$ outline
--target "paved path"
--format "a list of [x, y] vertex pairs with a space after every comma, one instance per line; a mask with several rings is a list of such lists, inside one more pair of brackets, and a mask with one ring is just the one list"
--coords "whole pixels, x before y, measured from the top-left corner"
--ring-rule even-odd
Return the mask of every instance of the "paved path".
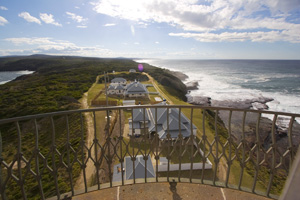
[[161, 96], [167, 100], [170, 105], [174, 104], [162, 90], [158, 87], [153, 78], [154, 77], [152, 77], [147, 73], [143, 72], [143, 74], [147, 75], [147, 76], [155, 89], [161, 94]]
[[215, 187], [207, 185], [198, 184], [182, 183], [177, 183], [176, 188], [170, 188], [170, 183], [149, 183], [145, 184], [139, 184], [123, 186], [105, 189], [77, 196], [72, 197], [72, 200], [94, 200], [99, 199], [114, 200], [133, 200], [137, 199], [148, 200], [156, 199], [158, 200], [162, 199], [167, 200], [192, 200], [196, 199], [201, 200], [206, 200], [210, 199], [217, 200], [254, 200], [252, 199], [261, 200], [267, 200], [268, 198], [245, 192], [224, 188]]

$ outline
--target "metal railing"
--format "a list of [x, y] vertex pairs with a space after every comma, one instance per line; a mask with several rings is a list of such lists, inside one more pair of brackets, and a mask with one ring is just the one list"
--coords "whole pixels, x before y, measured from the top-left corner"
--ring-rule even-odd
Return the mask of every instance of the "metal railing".
[[[156, 105], [151, 106], [110, 107], [58, 112], [0, 120], [0, 192], [2, 199], [45, 199], [51, 197], [61, 199], [65, 197], [113, 186], [146, 182], [184, 182], [208, 184], [216, 186], [236, 189], [278, 199], [299, 145], [300, 127], [296, 120], [300, 118], [300, 114], [253, 110], [246, 110], [216, 107]], [[130, 172], [132, 176], [128, 179]]]

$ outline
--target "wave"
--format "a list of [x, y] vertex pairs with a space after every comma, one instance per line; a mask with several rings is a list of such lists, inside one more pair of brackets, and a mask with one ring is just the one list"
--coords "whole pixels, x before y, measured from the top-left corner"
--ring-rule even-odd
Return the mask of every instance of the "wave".
[[137, 62], [144, 62], [158, 67], [165, 68], [175, 71], [179, 71], [186, 74], [189, 78], [185, 82], [197, 81], [199, 85], [198, 90], [192, 90], [190, 95], [195, 96], [205, 96], [209, 97], [213, 100], [217, 100], [221, 101], [225, 100], [240, 101], [258, 98], [273, 98], [274, 100], [268, 103], [269, 110], [283, 112], [300, 113], [300, 95], [299, 86], [300, 70], [298, 61], [296, 61], [294, 65], [289, 65], [290, 68], [287, 68], [284, 61], [277, 62], [273, 61], [226, 61], [205, 61], [189, 60], [185, 61], [181, 60], [144, 59]]

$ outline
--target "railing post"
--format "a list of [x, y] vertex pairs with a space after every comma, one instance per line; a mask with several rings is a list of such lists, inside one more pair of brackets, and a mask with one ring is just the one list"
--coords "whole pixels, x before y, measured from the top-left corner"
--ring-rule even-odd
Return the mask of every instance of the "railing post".
[[289, 125], [288, 134], [289, 146], [290, 154], [289, 154], [290, 156], [289, 169], [293, 168], [292, 167], [292, 165], [294, 157], [294, 151], [292, 138], [292, 134], [293, 124], [295, 120], [295, 117], [291, 117]]
[[215, 121], [214, 125], [215, 127], [215, 137], [214, 137], [216, 145], [216, 150], [215, 148], [216, 152], [214, 162], [215, 163], [215, 167], [213, 179], [213, 183], [214, 187], [216, 185], [217, 173], [219, 162], [219, 137], [218, 133], [217, 124], [218, 110], [215, 110], [215, 119], [214, 117]]
[[242, 129], [242, 138], [241, 142], [242, 148], [242, 160], [240, 164], [241, 168], [239, 181], [238, 188], [239, 190], [243, 190], [241, 188], [244, 172], [245, 164], [245, 130], [246, 116], [247, 112], [245, 110], [243, 114]]
[[277, 118], [277, 114], [275, 114], [273, 119], [272, 126], [271, 136], [272, 140], [272, 146], [271, 144], [272, 152], [272, 162], [270, 172], [270, 176], [269, 183], [267, 188], [267, 192], [266, 196], [268, 196], [269, 198], [271, 188], [272, 186], [272, 182], [274, 177], [275, 169], [276, 171], [275, 167], [276, 157], [275, 159], [276, 147], [275, 129]]
[[67, 162], [68, 164], [67, 169], [69, 176], [70, 180], [70, 184], [72, 195], [73, 197], [74, 195], [73, 178], [72, 173], [72, 169], [70, 155], [70, 150], [71, 146], [70, 141], [70, 137], [69, 122], [69, 118], [67, 114], [66, 117], [66, 121], [67, 137], [66, 147], [67, 151]]
[[19, 121], [17, 121], [16, 124], [18, 136], [18, 146], [17, 150], [18, 148], [17, 159], [18, 169], [19, 179], [18, 183], [20, 186], [21, 191], [22, 193], [23, 199], [27, 199], [27, 198], [24, 186], [24, 181], [22, 175], [22, 164], [21, 166], [22, 158], [23, 154], [21, 148], [22, 143], [21, 136], [21, 131], [19, 123]]
[[205, 125], [205, 119], [206, 111], [204, 108], [202, 111], [202, 131], [203, 135], [202, 133], [203, 149], [202, 164], [201, 180], [202, 185], [204, 182], [204, 172], [206, 161], [206, 154], [205, 156], [206, 150], [206, 136], [207, 138], [206, 134]]
[[181, 156], [182, 152], [182, 140], [183, 136], [182, 138], [181, 125], [181, 106], [179, 109], [178, 115], [179, 121], [178, 119], [179, 125], [179, 136], [178, 134], [179, 143], [180, 147], [179, 145], [179, 167], [178, 178], [179, 183], [180, 181], [181, 175], [182, 155]]
[[94, 131], [94, 146], [95, 160], [96, 174], [97, 182], [98, 190], [100, 189], [99, 174], [100, 162], [99, 164], [98, 157], [98, 150], [97, 146], [98, 144], [96, 124], [96, 116], [95, 111], [93, 111], [93, 115]]
[[2, 135], [0, 130], [0, 193], [1, 191], [0, 196], [3, 200], [6, 200], [7, 198], [5, 192], [5, 188], [3, 187], [3, 183], [2, 168], [2, 160], [3, 162], [2, 153], [2, 148], [3, 150], [2, 141]]
[[167, 178], [168, 183], [170, 181], [169, 179], [170, 163], [170, 157], [171, 159], [170, 152], [170, 142], [172, 142], [172, 139], [170, 135], [169, 124], [169, 107], [167, 107], [167, 133], [168, 149], [168, 158], [167, 156], [168, 163]]
[[190, 125], [191, 133], [190, 137], [191, 141], [190, 143], [191, 147], [191, 155], [190, 160], [191, 164], [190, 169], [190, 183], [192, 183], [192, 177], [193, 167], [194, 147], [194, 139], [193, 124], [193, 108], [191, 108], [191, 114], [190, 118], [191, 116]]
[[43, 188], [41, 178], [42, 180], [39, 168], [39, 156], [40, 152], [39, 147], [39, 143], [38, 134], [39, 136], [37, 121], [38, 120], [34, 119], [35, 129], [35, 163], [36, 173], [36, 177], [38, 184], [40, 192], [41, 198], [41, 199], [45, 199], [44, 192], [43, 193]]
[[81, 130], [81, 147], [82, 153], [81, 155], [82, 165], [81, 167], [83, 171], [83, 177], [84, 181], [85, 193], [87, 193], [87, 187], [86, 172], [86, 164], [85, 159], [84, 144], [85, 146], [84, 141], [84, 128], [83, 128], [84, 126], [82, 112], [80, 112], [80, 116]]
[[53, 169], [52, 174], [54, 178], [55, 183], [56, 193], [58, 200], [60, 199], [60, 194], [58, 184], [58, 173], [56, 165], [55, 155], [56, 151], [55, 136], [56, 132], [55, 134], [55, 126], [53, 118], [53, 116], [51, 116], [52, 133], [52, 142], [51, 146], [52, 158], [52, 167]]
[[232, 111], [231, 109], [229, 113], [228, 128], [228, 134], [229, 134], [228, 138], [228, 142], [229, 150], [228, 155], [227, 166], [228, 164], [227, 170], [225, 184], [226, 187], [228, 187], [228, 186], [230, 171], [232, 163], [232, 142], [231, 127]]
[[255, 189], [257, 180], [260, 167], [259, 165], [260, 163], [260, 153], [261, 143], [259, 134], [259, 130], [261, 115], [259, 112], [256, 125], [256, 152], [257, 156], [256, 154], [257, 159], [256, 157], [255, 172], [254, 179], [252, 189], [252, 193], [255, 193]]
[[121, 164], [121, 172], [122, 178], [121, 176], [122, 180], [122, 185], [124, 185], [124, 174], [123, 167], [125, 154], [123, 157], [122, 144], [123, 140], [124, 142], [123, 137], [122, 129], [121, 126], [122, 128], [121, 121], [121, 110], [119, 107], [119, 112], [120, 128], [119, 126], [120, 130], [120, 134], [119, 138], [120, 146], [120, 160], [119, 160]]

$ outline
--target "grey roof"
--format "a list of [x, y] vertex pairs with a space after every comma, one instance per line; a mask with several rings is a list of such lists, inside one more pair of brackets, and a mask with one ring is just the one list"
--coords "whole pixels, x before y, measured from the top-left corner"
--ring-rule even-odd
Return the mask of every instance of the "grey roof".
[[[148, 121], [149, 119], [148, 113], [147, 113], [146, 109], [143, 109], [139, 108], [140, 109], [133, 109], [133, 121]], [[145, 115], [144, 113], [144, 110], [146, 111]], [[144, 118], [145, 116], [145, 120]]]
[[127, 94], [143, 93], [148, 93], [148, 92], [145, 86], [139, 82], [133, 82], [127, 85], [126, 95]]
[[[183, 137], [189, 137], [193, 132], [193, 130], [197, 128], [196, 127], [193, 123], [192, 126], [192, 130], [191, 129], [191, 123], [189, 119], [181, 112], [180, 117], [180, 124], [179, 121], [179, 109], [175, 108], [169, 108], [167, 111], [167, 108], [149, 108], [151, 109], [146, 109], [147, 111], [145, 115], [145, 121], [149, 121], [148, 127], [148, 131], [151, 132], [157, 132], [159, 136], [160, 139], [165, 139], [168, 133], [170, 133], [171, 138], [177, 138], [180, 132]], [[133, 109], [133, 125], [131, 121], [129, 123], [130, 129], [133, 126], [134, 129], [141, 129], [141, 124], [139, 123], [144, 121], [144, 109]], [[157, 125], [155, 122], [156, 116], [157, 118]], [[169, 115], [169, 125], [167, 118]], [[157, 116], [155, 115], [157, 110]], [[167, 113], [169, 110], [169, 114]]]
[[[144, 160], [142, 155], [137, 155], [136, 158], [134, 165], [135, 165], [135, 178], [145, 178], [145, 166], [147, 170], [147, 178], [150, 178], [155, 177], [154, 169], [151, 160], [149, 156], [147, 161]], [[131, 157], [125, 157], [126, 169], [125, 167], [126, 176], [126, 180], [133, 179], [133, 162], [131, 159]]]
[[113, 83], [123, 82], [126, 82], [126, 79], [119, 77], [117, 77], [113, 79], [110, 81]]
[[125, 89], [124, 86], [123, 86], [120, 84], [119, 84], [114, 88], [117, 90], [124, 90]]
[[126, 88], [124, 86], [120, 84], [116, 85], [111, 85], [113, 84], [109, 85], [108, 90], [123, 90]]
[[115, 86], [113, 85], [109, 85], [108, 88], [108, 90], [114, 90]]
[[[149, 122], [149, 118], [147, 110], [145, 108], [146, 112], [144, 117], [144, 109], [140, 109], [142, 108], [138, 109], [134, 109], [132, 110], [133, 114], [133, 125], [131, 119], [129, 119], [129, 128], [140, 129], [141, 127], [140, 122]], [[144, 118], [145, 116], [145, 120]]]
[[[181, 112], [180, 117], [180, 129], [179, 126], [179, 109], [175, 108], [169, 108], [169, 115], [168, 115], [167, 111], [168, 112], [167, 108], [160, 108], [154, 109], [156, 108], [151, 108], [150, 110], [152, 118], [150, 118], [150, 122], [149, 129], [150, 132], [156, 131], [156, 128], [160, 139], [165, 139], [167, 135], [168, 131], [170, 134], [172, 139], [173, 138], [177, 138], [179, 134], [180, 133], [181, 133], [183, 137], [189, 137], [192, 132], [190, 129], [191, 129], [191, 124], [189, 119]], [[157, 109], [157, 128], [155, 125], [155, 115]], [[168, 130], [167, 117], [169, 116], [169, 132]], [[196, 127], [193, 123], [193, 129], [196, 129]]]

